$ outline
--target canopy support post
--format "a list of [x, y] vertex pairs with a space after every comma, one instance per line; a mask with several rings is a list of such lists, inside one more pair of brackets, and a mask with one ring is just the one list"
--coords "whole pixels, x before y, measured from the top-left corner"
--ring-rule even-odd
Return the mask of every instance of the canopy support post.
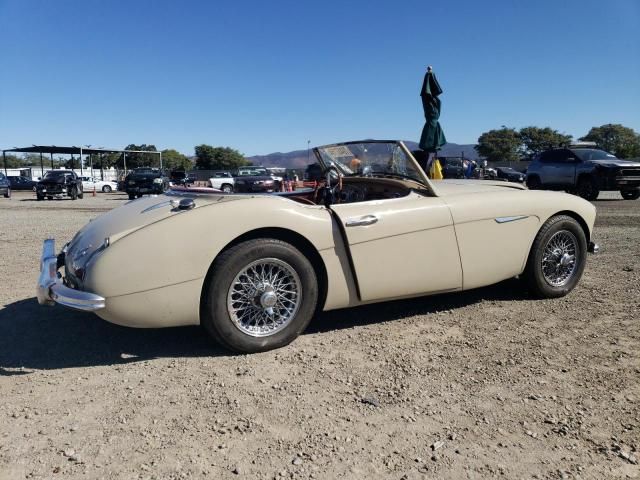
[[5, 174], [5, 176], [8, 176], [7, 170], [6, 153], [3, 149], [2, 156], [3, 154], [3, 162]]
[[[50, 152], [50, 157], [51, 167], [52, 171], [54, 169], [53, 152]], [[41, 153], [42, 155], [42, 152]]]
[[82, 158], [83, 152], [82, 145], [80, 148], [80, 164], [81, 176], [83, 176], [83, 162]]

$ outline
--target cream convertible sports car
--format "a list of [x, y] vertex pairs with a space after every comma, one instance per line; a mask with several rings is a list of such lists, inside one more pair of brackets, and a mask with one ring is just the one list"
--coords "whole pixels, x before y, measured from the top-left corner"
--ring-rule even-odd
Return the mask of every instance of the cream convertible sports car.
[[228, 194], [189, 189], [138, 199], [102, 215], [83, 227], [57, 256], [53, 240], [45, 240], [37, 293], [39, 302], [94, 312], [107, 321], [134, 327], [161, 327], [200, 324], [221, 344], [236, 351], [255, 352], [280, 347], [294, 340], [307, 326], [315, 312], [401, 298], [472, 289], [522, 275], [534, 296], [557, 297], [572, 291], [583, 273], [587, 252], [598, 249], [591, 239], [596, 212], [594, 206], [578, 197], [557, 192], [530, 191], [515, 183], [461, 180], [430, 182], [403, 143], [394, 141], [362, 141], [314, 148], [314, 154], [327, 173], [325, 184], [317, 188], [277, 194]]

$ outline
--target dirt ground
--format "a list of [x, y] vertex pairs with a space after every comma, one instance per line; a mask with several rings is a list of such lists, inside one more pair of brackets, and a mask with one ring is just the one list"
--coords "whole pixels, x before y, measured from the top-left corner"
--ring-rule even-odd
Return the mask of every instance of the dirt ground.
[[34, 294], [42, 238], [52, 236], [66, 242], [86, 221], [126, 200], [123, 194], [102, 194], [76, 201], [34, 202], [30, 193], [14, 193], [13, 200], [0, 199], [0, 479], [116, 478], [137, 479], [234, 478], [390, 478], [394, 479], [443, 478], [640, 478], [640, 284], [640, 201], [623, 201], [611, 194], [599, 201], [595, 236], [603, 252], [590, 258], [579, 288], [563, 299], [537, 301], [529, 299], [516, 279], [470, 292], [387, 303], [322, 314], [299, 339], [285, 349], [254, 355], [231, 355], [211, 343], [199, 327], [141, 331], [110, 325], [93, 315], [37, 306]]

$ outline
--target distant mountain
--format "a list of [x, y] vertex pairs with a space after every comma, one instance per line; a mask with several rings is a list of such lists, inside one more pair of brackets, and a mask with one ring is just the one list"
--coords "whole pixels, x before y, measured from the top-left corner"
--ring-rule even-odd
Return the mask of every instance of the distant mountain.
[[[261, 165], [267, 167], [277, 167], [293, 169], [304, 169], [310, 163], [315, 163], [315, 159], [312, 152], [309, 153], [309, 160], [307, 150], [298, 150], [285, 153], [277, 152], [265, 155], [257, 155], [246, 158], [255, 165]], [[476, 160], [479, 158], [473, 144], [462, 144], [448, 143], [439, 151], [439, 156], [458, 157], [462, 155], [466, 158]], [[411, 141], [405, 141], [405, 143], [410, 150], [418, 149], [418, 143]]]

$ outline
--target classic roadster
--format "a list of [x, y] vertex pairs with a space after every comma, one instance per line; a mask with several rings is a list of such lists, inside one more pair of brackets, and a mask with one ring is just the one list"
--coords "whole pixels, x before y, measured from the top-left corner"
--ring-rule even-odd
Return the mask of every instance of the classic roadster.
[[532, 295], [545, 298], [565, 296], [576, 286], [584, 270], [587, 252], [598, 251], [591, 237], [596, 213], [593, 204], [575, 196], [557, 192], [531, 191], [516, 183], [462, 180], [430, 181], [402, 141], [364, 141], [321, 146], [312, 151], [327, 175], [317, 188], [270, 194], [228, 194], [200, 189], [174, 189], [164, 194], [134, 200], [89, 222], [57, 253], [52, 239], [45, 240], [37, 289], [38, 302], [94, 312], [107, 321], [134, 327], [162, 327], [199, 324], [226, 348], [242, 352], [255, 352], [281, 347], [291, 342], [304, 330], [316, 312], [396, 299], [467, 290], [521, 276]]

